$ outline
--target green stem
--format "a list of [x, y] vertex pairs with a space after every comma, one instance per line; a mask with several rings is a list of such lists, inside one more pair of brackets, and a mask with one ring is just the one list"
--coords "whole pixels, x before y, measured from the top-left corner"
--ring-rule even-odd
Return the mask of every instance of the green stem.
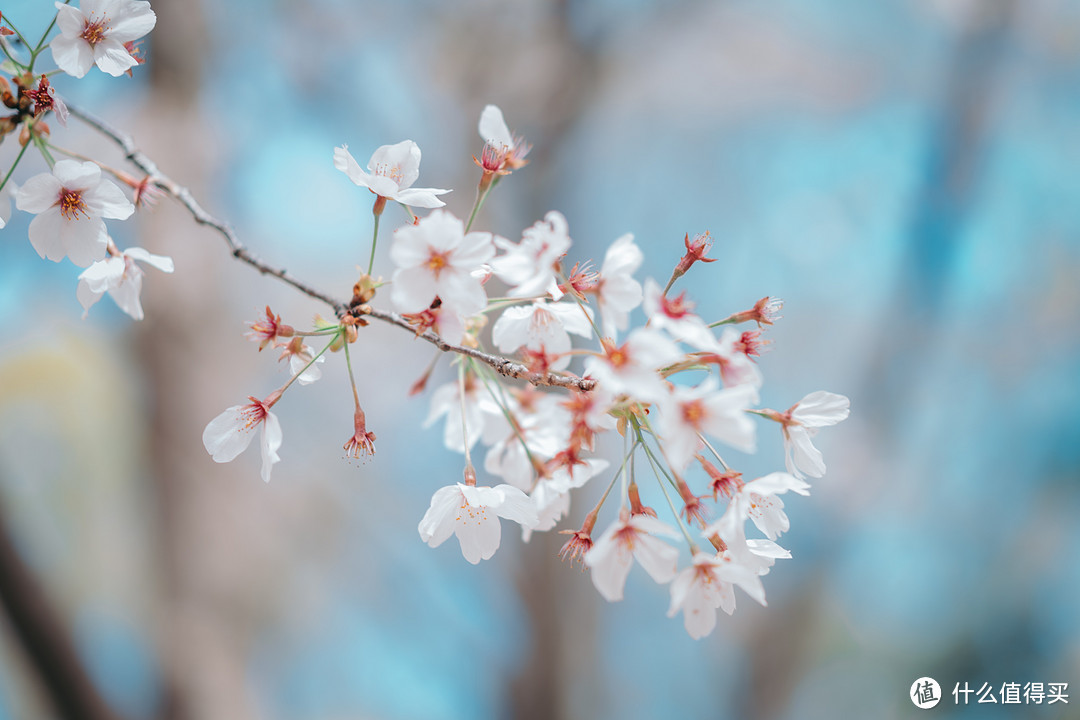
[[0, 189], [1, 191], [12, 175], [15, 169], [21, 160], [27, 149], [29, 143], [22, 146], [11, 167], [4, 177], [2, 182], [0, 182]]
[[[56, 24], [59, 12], [57, 12], [43, 34], [36, 47], [31, 52], [30, 62], [28, 68], [28, 72], [32, 72], [34, 64], [38, 55], [41, 53], [46, 39]], [[70, 4], [70, 0], [65, 0], [64, 5]]]
[[[660, 471], [664, 469], [658, 465], [640, 433], [640, 428], [635, 421], [633, 425], [640, 442], [646, 451], [646, 455], [657, 479], [660, 488], [676, 520], [678, 526], [688, 544], [692, 555], [698, 553], [698, 547], [691, 537], [665, 487], [663, 482], [660, 481]], [[663, 475], [667, 476], [666, 471]], [[668, 477], [669, 482], [672, 480]]]
[[351, 366], [351, 359], [349, 353], [349, 342], [347, 340], [343, 343], [343, 347], [346, 360], [346, 364], [354, 398], [355, 408], [359, 410], [360, 406], [357, 387], [354, 377], [353, 370]]
[[478, 190], [477, 198], [472, 209], [468, 222], [465, 228], [465, 233], [469, 232], [472, 226], [476, 216], [485, 199], [490, 192], [492, 185], [489, 185], [484, 191], [480, 192]]
[[477, 368], [471, 359], [468, 362], [474, 373], [479, 376], [485, 387], [504, 415], [513, 430], [533, 468], [536, 468], [538, 464], [526, 442], [519, 425], [509, 408], [508, 402], [503, 394], [501, 385], [495, 381], [495, 385], [499, 390], [499, 395], [498, 397], [492, 389], [488, 378], [486, 369], [483, 373], [477, 372]]
[[374, 215], [374, 223], [372, 244], [367, 273], [370, 277], [372, 271], [377, 243], [381, 213]]

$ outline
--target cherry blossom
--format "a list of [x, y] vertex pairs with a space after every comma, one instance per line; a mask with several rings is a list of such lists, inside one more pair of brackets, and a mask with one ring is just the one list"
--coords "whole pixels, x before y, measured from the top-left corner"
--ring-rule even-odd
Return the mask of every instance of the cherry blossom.
[[643, 301], [643, 287], [632, 277], [643, 261], [643, 254], [635, 243], [633, 234], [625, 234], [612, 243], [607, 251], [599, 273], [596, 289], [602, 323], [602, 330], [605, 336], [615, 337], [617, 331], [627, 330], [630, 312]]
[[[790, 525], [789, 519], [783, 511], [784, 505], [778, 495], [792, 491], [804, 496], [809, 495], [809, 483], [786, 472], [775, 472], [746, 483], [738, 482], [731, 497], [731, 501], [725, 513], [724, 522], [741, 522], [748, 518], [752, 520], [757, 528], [771, 540], [775, 540], [781, 534], [789, 529]], [[714, 523], [712, 527], [714, 531], [721, 529]]]
[[440, 488], [434, 493], [428, 510], [420, 522], [418, 528], [421, 539], [433, 548], [439, 546], [453, 534], [457, 535], [462, 553], [468, 562], [476, 564], [493, 556], [501, 541], [501, 527], [498, 516], [514, 521], [527, 528], [537, 524], [537, 516], [533, 504], [521, 490], [506, 484], [493, 487], [473, 486], [458, 483]]
[[505, 412], [492, 416], [486, 420], [482, 436], [485, 443], [489, 445], [484, 464], [485, 470], [502, 478], [508, 483], [527, 492], [532, 486], [535, 472], [534, 462], [541, 462], [551, 459], [566, 442], [569, 413], [559, 405], [557, 396], [535, 393], [537, 397], [531, 398], [533, 407], [527, 409], [518, 401], [508, 397], [503, 403]]
[[585, 362], [585, 371], [614, 394], [625, 393], [642, 401], [656, 401], [667, 396], [667, 385], [656, 369], [670, 365], [684, 357], [675, 344], [660, 332], [649, 328], [639, 328], [631, 333], [623, 345], [619, 346], [608, 340], [603, 341], [604, 354], [600, 356], [589, 356]]
[[29, 235], [32, 245], [41, 257], [58, 262], [66, 256], [76, 265], [84, 268], [105, 257], [108, 240], [107, 230], [102, 218], [126, 219], [134, 213], [135, 208], [116, 184], [102, 178], [100, 168], [96, 163], [71, 160], [57, 161], [51, 173], [43, 173], [32, 177], [25, 182], [16, 195], [16, 206], [21, 210], [36, 214], [29, 227]]
[[[542, 298], [527, 306], [513, 306], [506, 309], [492, 327], [492, 341], [502, 352], [511, 353], [523, 346], [533, 350], [543, 349], [550, 355], [562, 355], [571, 349], [570, 332], [585, 338], [592, 336], [592, 328], [585, 310], [574, 303], [562, 302], [550, 302]], [[564, 355], [551, 364], [551, 369], [562, 370], [569, 365], [570, 357]]]
[[755, 448], [755, 424], [745, 411], [758, 400], [757, 390], [749, 384], [718, 390], [715, 380], [709, 378], [696, 387], [676, 386], [670, 395], [660, 401], [659, 432], [664, 441], [666, 455], [673, 468], [681, 473], [702, 445], [699, 435], [713, 436], [729, 445], [745, 452], [753, 452]]
[[281, 445], [283, 436], [278, 418], [269, 410], [281, 395], [276, 392], [265, 400], [249, 397], [250, 404], [232, 406], [213, 419], [206, 427], [202, 437], [205, 448], [215, 462], [220, 463], [230, 462], [250, 445], [256, 427], [262, 426], [260, 447], [262, 459], [261, 477], [265, 482], [269, 482], [273, 464], [281, 460], [277, 453]]
[[444, 444], [448, 449], [461, 453], [465, 453], [466, 441], [469, 448], [473, 447], [480, 438], [486, 423], [503, 416], [501, 411], [488, 392], [472, 375], [466, 375], [465, 383], [464, 403], [459, 392], [459, 383], [455, 381], [444, 384], [435, 390], [432, 395], [429, 413], [422, 426], [427, 427], [433, 424], [442, 416], [446, 415], [446, 423], [444, 429]]
[[555, 277], [554, 265], [569, 249], [571, 242], [565, 217], [557, 211], [549, 211], [543, 219], [524, 231], [522, 241], [516, 244], [502, 238], [496, 238], [495, 244], [507, 253], [495, 258], [491, 263], [492, 273], [511, 286], [508, 295], [512, 297], [532, 297], [547, 293], [555, 299], [561, 297]]
[[756, 573], [748, 567], [735, 562], [725, 553], [713, 555], [698, 551], [693, 557], [691, 565], [678, 573], [670, 586], [671, 600], [668, 616], [673, 617], [681, 610], [684, 616], [684, 626], [690, 636], [696, 640], [711, 633], [716, 624], [716, 609], [721, 608], [730, 615], [735, 608], [734, 584], [760, 586]]
[[529, 495], [538, 512], [538, 522], [535, 527], [524, 529], [522, 538], [528, 543], [533, 531], [545, 532], [554, 528], [558, 521], [562, 519], [570, 509], [570, 491], [584, 486], [588, 480], [602, 472], [609, 466], [609, 461], [597, 458], [590, 458], [577, 465], [561, 465], [544, 477], [540, 477]]
[[685, 293], [673, 298], [666, 297], [657, 282], [651, 278], [646, 278], [644, 286], [644, 309], [652, 327], [667, 331], [675, 341], [683, 341], [702, 349], [715, 348], [717, 344], [716, 338], [703, 320], [692, 312], [694, 305], [685, 299]]
[[389, 199], [408, 206], [427, 208], [438, 208], [446, 204], [436, 197], [451, 191], [432, 188], [412, 188], [413, 183], [418, 179], [421, 151], [411, 139], [396, 144], [380, 146], [372, 155], [365, 172], [344, 145], [334, 150], [334, 168], [345, 173], [354, 184], [367, 188], [379, 197]]
[[631, 515], [624, 509], [619, 519], [606, 530], [583, 557], [583, 561], [592, 571], [591, 576], [594, 585], [605, 599], [612, 602], [622, 600], [625, 583], [634, 559], [640, 564], [657, 583], [667, 583], [675, 577], [678, 551], [661, 540], [657, 536], [676, 537], [678, 532], [655, 518], [644, 515]]
[[295, 337], [286, 345], [279, 360], [288, 358], [290, 372], [294, 375], [299, 374], [296, 379], [302, 385], [307, 385], [321, 379], [321, 369], [317, 366], [325, 361], [325, 356], [320, 356], [316, 359], [313, 348], [303, 342], [301, 337]]
[[473, 159], [485, 172], [502, 175], [525, 165], [528, 161], [524, 159], [531, 148], [521, 137], [514, 136], [507, 125], [500, 108], [489, 104], [482, 111], [478, 125], [478, 132], [485, 145], [480, 160]]
[[151, 31], [157, 22], [149, 2], [138, 0], [82, 0], [79, 8], [56, 1], [58, 11], [56, 23], [61, 33], [50, 42], [54, 62], [63, 72], [81, 79], [95, 63], [103, 71], [115, 77], [122, 75], [141, 62], [130, 51], [134, 42]]
[[462, 221], [446, 211], [437, 210], [414, 225], [406, 225], [396, 230], [390, 251], [391, 259], [397, 267], [392, 279], [391, 300], [400, 312], [418, 313], [428, 308], [437, 295], [444, 306], [466, 318], [486, 307], [486, 296], [481, 281], [471, 274], [477, 267], [491, 259], [495, 251], [490, 233], [465, 233]]
[[94, 263], [80, 274], [78, 280], [77, 297], [84, 309], [84, 319], [91, 307], [107, 292], [121, 309], [135, 320], [142, 320], [144, 315], [140, 300], [140, 296], [144, 272], [134, 261], [138, 260], [166, 273], [172, 273], [174, 269], [173, 261], [169, 257], [151, 254], [144, 249], [136, 247], [127, 249], [121, 253], [112, 254], [104, 260]]
[[804, 474], [813, 477], [822, 477], [826, 469], [821, 452], [813, 445], [811, 439], [821, 427], [834, 425], [849, 417], [850, 400], [845, 396], [823, 391], [816, 391], [806, 396], [780, 417], [784, 436], [785, 460], [787, 471], [799, 478], [803, 478]]

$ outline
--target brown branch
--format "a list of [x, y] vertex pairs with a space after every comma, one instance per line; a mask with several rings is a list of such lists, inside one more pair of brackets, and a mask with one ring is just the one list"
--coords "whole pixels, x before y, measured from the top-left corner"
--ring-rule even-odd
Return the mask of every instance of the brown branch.
[[[289, 274], [284, 268], [277, 268], [252, 255], [240, 241], [232, 227], [206, 211], [187, 188], [177, 183], [160, 171], [155, 162], [138, 148], [131, 136], [112, 126], [102, 119], [78, 107], [68, 105], [70, 113], [115, 143], [124, 153], [126, 159], [148, 175], [153, 185], [176, 200], [188, 210], [197, 223], [214, 229], [223, 237], [233, 257], [253, 267], [261, 273], [275, 277], [305, 294], [330, 306], [339, 318], [349, 315], [360, 316], [358, 312], [342, 301], [313, 287]], [[454, 352], [482, 361], [504, 376], [525, 380], [533, 385], [554, 386], [589, 391], [595, 387], [596, 380], [549, 372], [545, 373], [531, 372], [527, 366], [512, 360], [448, 342], [433, 332], [427, 331], [417, 335], [445, 352]], [[415, 332], [415, 327], [399, 314], [388, 311], [365, 308], [363, 315]]]

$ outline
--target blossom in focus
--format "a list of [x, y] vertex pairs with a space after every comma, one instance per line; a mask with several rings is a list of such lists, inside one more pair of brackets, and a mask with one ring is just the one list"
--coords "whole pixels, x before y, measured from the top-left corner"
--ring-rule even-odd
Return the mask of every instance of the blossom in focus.
[[684, 616], [684, 626], [690, 636], [696, 640], [711, 633], [716, 623], [716, 609], [721, 608], [730, 615], [735, 608], [734, 584], [761, 585], [755, 573], [750, 569], [733, 561], [724, 553], [713, 555], [698, 551], [694, 556], [691, 565], [678, 573], [670, 587], [671, 599], [668, 616], [673, 617], [681, 610]]
[[116, 184], [102, 178], [100, 168], [96, 163], [62, 160], [57, 162], [50, 173], [43, 173], [32, 177], [25, 182], [16, 195], [16, 205], [20, 210], [36, 214], [29, 227], [30, 241], [40, 256], [59, 263], [66, 255], [76, 266], [85, 267], [105, 257], [108, 241], [106, 226], [102, 218], [126, 219], [134, 213], [135, 208]]
[[667, 583], [675, 577], [678, 551], [659, 537], [677, 537], [677, 532], [665, 523], [647, 515], [631, 515], [624, 511], [618, 520], [605, 530], [583, 557], [584, 564], [592, 569], [591, 576], [595, 587], [605, 599], [612, 602], [622, 600], [625, 583], [634, 559], [640, 564], [657, 583]]
[[804, 495], [809, 495], [809, 484], [791, 474], [784, 472], [775, 472], [746, 483], [738, 482], [731, 497], [731, 501], [725, 513], [726, 518], [721, 518], [726, 522], [743, 522], [748, 518], [752, 520], [757, 528], [771, 540], [775, 540], [781, 534], [789, 529], [790, 521], [783, 511], [784, 505], [778, 495], [791, 491]]
[[657, 370], [672, 364], [684, 357], [675, 344], [660, 332], [649, 328], [639, 328], [631, 333], [623, 345], [618, 346], [606, 339], [602, 341], [604, 355], [586, 357], [585, 372], [613, 394], [625, 393], [639, 400], [656, 401], [667, 396], [667, 384]]
[[437, 196], [450, 192], [449, 190], [430, 188], [412, 188], [413, 183], [418, 179], [421, 151], [411, 139], [392, 145], [381, 146], [372, 155], [365, 172], [344, 145], [334, 150], [334, 168], [345, 173], [354, 184], [367, 188], [380, 197], [390, 199], [405, 205], [424, 208], [437, 208], [445, 205]]
[[141, 0], [83, 0], [78, 8], [56, 1], [58, 11], [56, 22], [60, 32], [50, 43], [54, 62], [64, 72], [77, 78], [83, 77], [95, 63], [103, 71], [117, 78], [140, 63], [129, 50], [135, 41], [150, 32], [155, 27], [156, 17], [149, 3]]
[[561, 296], [555, 277], [554, 266], [571, 246], [566, 218], [558, 211], [549, 211], [543, 219], [524, 231], [522, 241], [516, 244], [502, 238], [496, 238], [495, 244], [507, 252], [491, 261], [491, 267], [494, 274], [512, 287], [507, 294], [511, 297], [531, 297], [549, 293], [555, 300]]
[[701, 349], [716, 347], [716, 338], [703, 320], [693, 312], [694, 305], [685, 299], [685, 293], [673, 298], [666, 297], [657, 282], [651, 278], [646, 278], [644, 286], [644, 309], [652, 327], [667, 331], [674, 340], [687, 342]]
[[468, 562], [476, 564], [493, 556], [501, 541], [501, 525], [498, 518], [502, 517], [519, 523], [524, 527], [533, 527], [538, 520], [533, 504], [521, 490], [505, 484], [494, 487], [471, 486], [458, 483], [441, 488], [434, 493], [429, 508], [420, 522], [418, 528], [421, 539], [432, 547], [437, 547], [453, 534], [457, 535], [462, 553]]
[[481, 159], [474, 161], [488, 173], [506, 174], [525, 165], [528, 161], [524, 159], [531, 148], [521, 137], [514, 137], [504, 119], [501, 109], [494, 105], [489, 104], [483, 109], [478, 125], [478, 132], [485, 144]]
[[69, 112], [62, 98], [56, 93], [54, 88], [50, 83], [46, 75], [41, 75], [38, 88], [34, 90], [26, 90], [25, 94], [35, 102], [34, 111], [35, 118], [39, 118], [49, 111], [53, 111], [57, 120], [62, 127], [66, 127]]
[[276, 347], [287, 344], [278, 342], [278, 338], [289, 338], [294, 336], [295, 330], [289, 325], [282, 323], [280, 315], [275, 315], [269, 306], [265, 306], [265, 317], [250, 324], [251, 331], [244, 335], [249, 339], [259, 343], [260, 353], [269, 343]]
[[470, 316], [485, 308], [487, 300], [481, 280], [473, 275], [473, 271], [493, 257], [495, 251], [490, 233], [465, 233], [462, 221], [446, 211], [438, 210], [422, 219], [415, 225], [406, 225], [396, 230], [390, 252], [392, 260], [397, 267], [392, 279], [391, 300], [399, 311], [407, 313], [418, 313], [428, 308], [437, 295], [441, 300], [442, 305], [464, 317]]
[[803, 478], [804, 474], [813, 477], [822, 477], [826, 469], [821, 452], [814, 446], [811, 440], [820, 427], [835, 425], [849, 416], [850, 400], [845, 396], [823, 391], [816, 391], [806, 396], [782, 416], [782, 428], [784, 437], [785, 461], [788, 472], [799, 478]]
[[[561, 355], [571, 350], [571, 341], [568, 333], [573, 333], [582, 337], [590, 337], [592, 330], [586, 310], [574, 303], [560, 302], [550, 302], [542, 298], [527, 306], [513, 306], [506, 309], [492, 327], [492, 341], [503, 353], [511, 353], [523, 346], [533, 350], [543, 349], [550, 355]], [[570, 363], [570, 356], [563, 355], [550, 366], [554, 370], [564, 370]]]
[[221, 463], [230, 462], [249, 446], [257, 427], [262, 426], [260, 447], [262, 459], [261, 478], [269, 483], [272, 465], [280, 460], [277, 452], [282, 443], [282, 430], [277, 417], [269, 410], [281, 395], [275, 393], [265, 400], [249, 397], [251, 404], [232, 406], [213, 419], [206, 427], [202, 437], [205, 448], [215, 462]]
[[79, 275], [78, 280], [77, 297], [84, 309], [84, 319], [90, 308], [107, 292], [121, 309], [135, 320], [142, 320], [144, 315], [140, 300], [144, 272], [134, 261], [139, 261], [152, 266], [163, 272], [170, 273], [174, 271], [173, 261], [169, 257], [151, 254], [144, 249], [136, 247], [127, 249], [123, 253], [113, 254], [105, 259], [94, 263]]
[[666, 456], [674, 469], [679, 473], [684, 469], [702, 445], [699, 435], [712, 436], [737, 449], [750, 453], [755, 450], [755, 424], [745, 411], [758, 400], [757, 389], [748, 385], [718, 389], [715, 381], [709, 377], [696, 387], [675, 386], [671, 394], [661, 400], [658, 432], [663, 439]]
[[607, 251], [601, 267], [595, 291], [597, 296], [602, 322], [602, 330], [605, 336], [615, 337], [617, 331], [624, 331], [628, 325], [630, 312], [642, 302], [643, 294], [642, 285], [632, 277], [643, 261], [643, 253], [634, 242], [633, 234], [625, 234], [612, 243]]

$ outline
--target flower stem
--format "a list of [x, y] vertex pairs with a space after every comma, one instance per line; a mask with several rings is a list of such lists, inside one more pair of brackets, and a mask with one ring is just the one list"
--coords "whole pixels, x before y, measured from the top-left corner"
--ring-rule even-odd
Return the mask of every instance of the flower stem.
[[355, 381], [349, 353], [349, 342], [343, 342], [343, 348], [346, 360], [346, 365], [354, 398], [354, 402], [356, 410], [360, 411], [360, 406], [357, 387]]
[[372, 271], [377, 243], [381, 213], [376, 213], [374, 216], [374, 221], [373, 234], [371, 246], [371, 251], [367, 270], [367, 274], [370, 275]]
[[[37, 45], [32, 51], [28, 68], [28, 72], [32, 72], [36, 59], [42, 50], [46, 39], [56, 24], [59, 12], [57, 12], [43, 34]], [[65, 0], [64, 4], [68, 5], [71, 0]]]
[[[661, 490], [675, 518], [677, 524], [688, 544], [692, 555], [698, 553], [698, 547], [691, 537], [667, 491], [660, 479], [660, 471], [664, 471], [661, 464], [658, 468], [658, 464], [654, 459], [653, 454], [645, 443], [640, 431], [638, 424], [634, 421], [633, 425], [641, 444], [645, 450], [647, 457], [656, 477]], [[668, 478], [669, 482], [673, 482], [665, 470], [664, 475]]]
[[480, 208], [483, 204], [492, 187], [490, 184], [487, 188], [482, 191], [478, 190], [477, 197], [473, 207], [468, 221], [465, 227], [465, 233], [469, 232], [472, 226], [476, 216]]
[[698, 436], [719, 462], [725, 471], [730, 471], [730, 468], [727, 464], [711, 444], [707, 441], [703, 435], [699, 433]]
[[0, 182], [0, 189], [1, 191], [10, 178], [26, 151], [29, 144], [28, 142], [27, 144], [22, 146], [11, 167], [4, 177], [2, 182]]

